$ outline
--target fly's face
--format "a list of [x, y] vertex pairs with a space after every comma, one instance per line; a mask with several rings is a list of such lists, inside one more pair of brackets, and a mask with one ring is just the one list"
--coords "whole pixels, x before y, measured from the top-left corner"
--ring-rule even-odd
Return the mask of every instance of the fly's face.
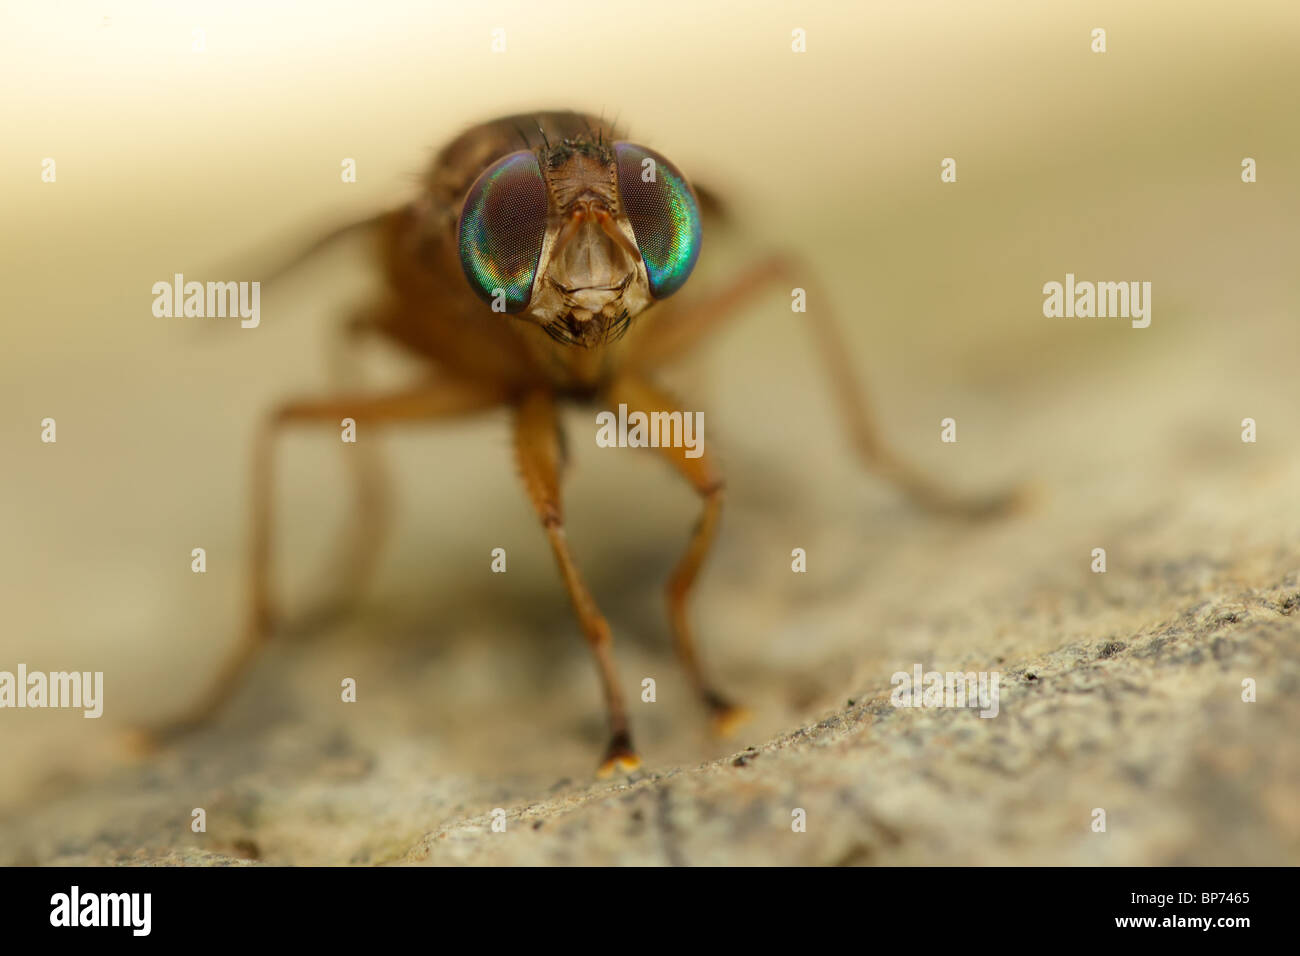
[[659, 154], [631, 143], [567, 139], [558, 144], [509, 154], [489, 166], [470, 187], [460, 214], [458, 244], [461, 263], [472, 289], [497, 312], [514, 314], [535, 322], [561, 343], [590, 347], [619, 338], [638, 314], [680, 288], [694, 267], [700, 249], [701, 231], [698, 202], [688, 183], [676, 168]]

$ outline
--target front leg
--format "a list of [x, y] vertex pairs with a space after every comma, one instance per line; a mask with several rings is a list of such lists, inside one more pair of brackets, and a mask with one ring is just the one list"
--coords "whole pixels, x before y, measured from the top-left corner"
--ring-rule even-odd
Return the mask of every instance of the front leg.
[[[688, 676], [713, 718], [714, 730], [720, 736], [728, 736], [748, 718], [748, 711], [730, 703], [705, 677], [699, 661], [687, 612], [688, 599], [699, 572], [711, 548], [721, 516], [724, 482], [710, 455], [701, 442], [698, 457], [688, 457], [686, 448], [661, 444], [656, 450], [690, 483], [703, 500], [702, 512], [684, 554], [670, 577], [667, 589], [667, 599], [675, 649]], [[683, 424], [687, 415], [669, 395], [645, 379], [626, 374], [607, 389], [607, 396], [612, 405], [626, 404], [629, 412], [640, 411], [649, 416], [656, 412], [682, 415]]]
[[631, 742], [626, 709], [613, 659], [610, 629], [584, 582], [570, 552], [563, 524], [562, 502], [559, 484], [564, 461], [555, 402], [550, 392], [540, 390], [527, 394], [517, 405], [515, 431], [516, 453], [526, 491], [546, 531], [577, 617], [597, 663], [605, 695], [610, 727], [610, 739], [598, 776], [608, 776], [616, 770], [633, 771], [641, 765]]

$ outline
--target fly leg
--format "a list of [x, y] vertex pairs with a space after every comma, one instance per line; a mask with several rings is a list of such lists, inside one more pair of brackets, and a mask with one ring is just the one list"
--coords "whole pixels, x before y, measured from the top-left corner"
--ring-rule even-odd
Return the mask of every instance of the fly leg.
[[610, 730], [610, 740], [598, 772], [598, 776], [608, 776], [617, 770], [633, 771], [641, 764], [631, 743], [626, 707], [620, 687], [612, 654], [612, 642], [609, 625], [592, 598], [571, 555], [563, 523], [560, 477], [564, 462], [555, 403], [549, 392], [535, 391], [525, 396], [516, 409], [515, 443], [518, 461], [527, 494], [543, 524], [580, 625], [596, 660], [605, 696]]
[[[687, 611], [688, 598], [716, 535], [723, 503], [724, 482], [707, 450], [701, 444], [698, 457], [689, 457], [685, 447], [673, 447], [662, 443], [656, 450], [689, 482], [702, 499], [703, 507], [685, 552], [670, 577], [667, 588], [667, 602], [675, 650], [697, 693], [711, 714], [715, 734], [727, 737], [749, 717], [748, 712], [726, 700], [705, 676], [700, 664]], [[607, 389], [611, 405], [626, 404], [629, 412], [641, 410], [649, 417], [653, 412], [680, 413], [684, 421], [689, 412], [681, 411], [671, 397], [649, 382], [634, 376], [624, 376]]]
[[144, 732], [146, 741], [156, 742], [193, 729], [213, 715], [237, 687], [248, 666], [273, 633], [275, 618], [272, 596], [272, 547], [273, 453], [277, 439], [288, 426], [309, 424], [338, 426], [342, 418], [353, 418], [359, 427], [452, 418], [504, 404], [507, 395], [499, 386], [467, 381], [438, 380], [384, 396], [346, 395], [291, 401], [278, 407], [263, 422], [255, 441], [252, 477], [252, 520], [250, 532], [249, 593], [248, 619], [240, 639], [195, 706], [180, 718]]
[[663, 364], [694, 346], [702, 337], [715, 330], [774, 281], [808, 289], [813, 305], [799, 316], [811, 333], [854, 447], [865, 467], [895, 485], [914, 503], [930, 511], [968, 518], [987, 518], [1011, 512], [1025, 503], [1024, 489], [1014, 488], [977, 496], [960, 495], [938, 483], [897, 454], [884, 439], [828, 307], [825, 293], [811, 288], [814, 282], [811, 270], [787, 255], [772, 255], [759, 260], [699, 301], [670, 315], [639, 341], [638, 351], [629, 361], [637, 368], [649, 370]]

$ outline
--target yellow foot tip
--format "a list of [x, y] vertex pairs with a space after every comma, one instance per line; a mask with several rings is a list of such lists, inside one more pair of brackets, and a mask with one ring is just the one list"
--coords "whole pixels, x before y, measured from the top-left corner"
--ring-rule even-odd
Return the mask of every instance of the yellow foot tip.
[[629, 751], [612, 755], [605, 760], [597, 770], [597, 777], [603, 779], [613, 776], [616, 772], [631, 773], [639, 769], [641, 765], [641, 759], [634, 753]]
[[714, 712], [712, 723], [714, 736], [724, 739], [733, 736], [738, 730], [752, 719], [752, 713], [747, 708], [736, 706], [728, 706]]

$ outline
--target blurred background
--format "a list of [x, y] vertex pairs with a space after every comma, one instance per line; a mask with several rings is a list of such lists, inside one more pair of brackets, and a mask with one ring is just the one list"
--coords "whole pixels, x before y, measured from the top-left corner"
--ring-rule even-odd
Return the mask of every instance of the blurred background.
[[[722, 535], [695, 597], [699, 637], [712, 670], [757, 712], [742, 744], [761, 744], [864, 698], [887, 699], [891, 672], [912, 666], [1013, 666], [1082, 642], [1122, 639], [1249, 591], [1297, 587], [1297, 424], [1300, 9], [1295, 3], [784, 3], [223, 3], [10, 3], [0, 15], [2, 252], [0, 669], [105, 671], [105, 718], [64, 711], [0, 711], [0, 861], [158, 859], [199, 848], [290, 863], [395, 860], [446, 821], [585, 788], [602, 742], [599, 688], [544, 539], [516, 481], [506, 414], [386, 436], [399, 522], [372, 589], [350, 620], [272, 647], [213, 730], [141, 763], [125, 763], [119, 732], [184, 708], [234, 643], [242, 619], [249, 460], [257, 417], [279, 398], [326, 389], [334, 330], [375, 288], [362, 244], [346, 241], [262, 294], [260, 329], [228, 319], [155, 318], [151, 286], [162, 279], [251, 280], [327, 229], [405, 201], [433, 151], [470, 124], [515, 111], [570, 107], [608, 115], [731, 203], [739, 228], [705, 240], [701, 286], [764, 248], [789, 247], [814, 262], [892, 443], [943, 480], [972, 492], [1030, 479], [1041, 494], [1030, 513], [976, 528], [917, 514], [851, 460], [815, 356], [783, 289], [771, 289], [670, 380], [706, 417], [707, 440], [724, 454], [731, 497]], [[1140, 708], [1153, 743], [1141, 752], [1122, 700], [1094, 721], [1091, 745], [1051, 732], [1052, 798], [1013, 760], [994, 777], [927, 789], [897, 775], [953, 772], [933, 746], [896, 750], [892, 797], [854, 770], [834, 785], [778, 771], [771, 786], [875, 793], [870, 817], [917, 838], [882, 843], [872, 862], [1023, 862], [1295, 862], [1300, 841], [1294, 618], [1258, 608], [1267, 637], [1241, 651], [1278, 708], [1253, 719], [1206, 702], [1232, 698], [1238, 671], [1178, 670]], [[572, 545], [611, 624], [628, 694], [656, 675], [660, 702], [632, 711], [647, 768], [694, 767], [737, 748], [712, 741], [670, 655], [660, 592], [698, 511], [694, 495], [652, 458], [575, 441], [566, 504]], [[335, 432], [290, 436], [279, 448], [278, 577], [290, 616], [311, 606], [351, 499]], [[1081, 279], [1152, 282], [1153, 322], [1044, 318], [1042, 285], [1070, 272]], [[1153, 825], [1101, 847], [1053, 818], [1015, 817], [1025, 804], [1074, 814], [1072, 785], [1100, 780]], [[789, 862], [702, 826], [691, 862]], [[851, 862], [865, 839], [859, 813], [797, 862]], [[352, 370], [380, 388], [418, 370], [405, 357], [369, 347]], [[539, 861], [639, 860], [607, 834]], [[1015, 747], [996, 722], [974, 722], [975, 746]], [[187, 831], [190, 807], [216, 807], [209, 843]], [[360, 681], [354, 709], [337, 702], [343, 675]], [[1108, 547], [1108, 575], [1088, 574], [1091, 548]], [[1230, 838], [1204, 837], [1204, 820], [1233, 820]], [[809, 550], [809, 574], [790, 574], [791, 548]], [[939, 444], [939, 420], [958, 420], [958, 444]], [[494, 547], [508, 550], [508, 574], [488, 573]], [[741, 820], [740, 806], [714, 794], [722, 819]], [[1242, 418], [1257, 420], [1258, 444], [1240, 442]], [[58, 420], [57, 444], [39, 441], [44, 417]], [[190, 572], [192, 548], [207, 549], [207, 573]], [[939, 182], [943, 158], [957, 160], [957, 183]], [[1258, 183], [1241, 182], [1242, 158], [1257, 160]], [[356, 159], [357, 182], [340, 181], [342, 159]], [[806, 30], [807, 53], [791, 52], [793, 29]]]

